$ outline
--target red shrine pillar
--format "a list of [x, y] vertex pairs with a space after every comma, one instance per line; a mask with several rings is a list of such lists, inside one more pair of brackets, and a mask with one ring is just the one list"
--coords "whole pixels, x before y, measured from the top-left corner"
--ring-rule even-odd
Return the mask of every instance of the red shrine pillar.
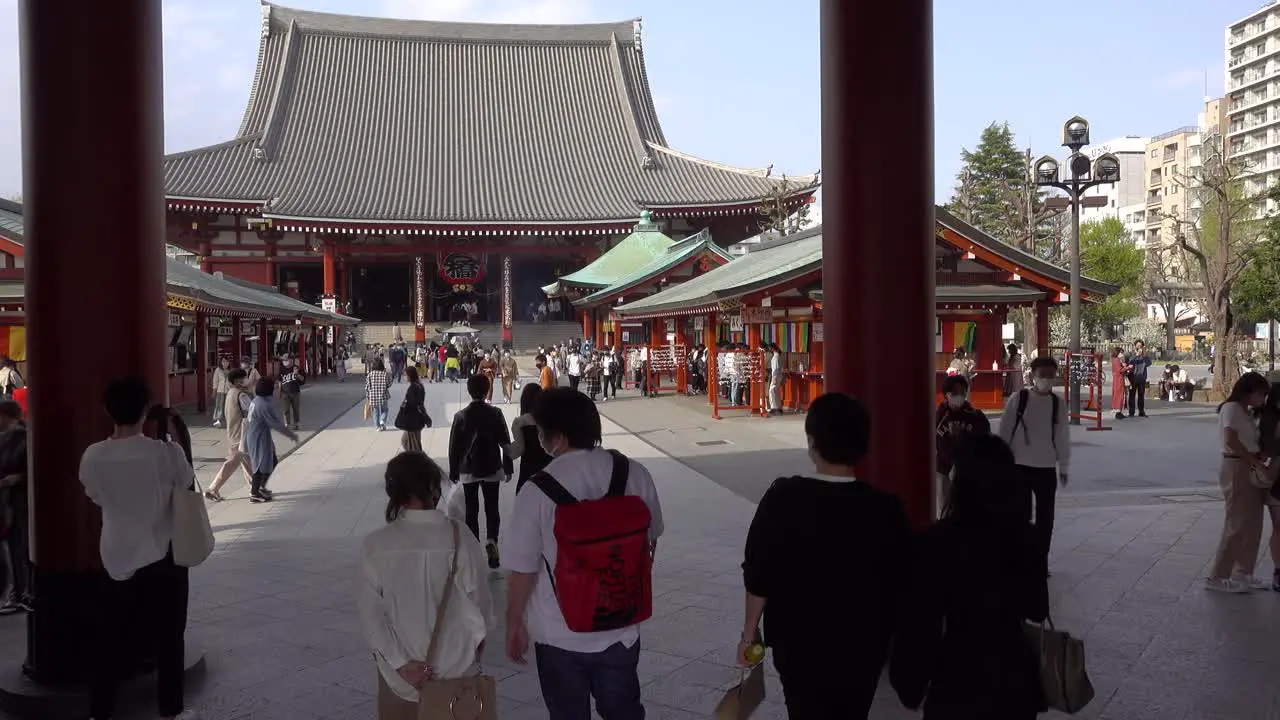
[[242, 332], [241, 333], [242, 318], [238, 316], [234, 316], [229, 319], [232, 323], [231, 352], [231, 368], [239, 368], [243, 355]]
[[[86, 0], [64, 3], [24, 0], [19, 4], [27, 245], [26, 266], [27, 349], [33, 384], [28, 424], [35, 609], [28, 617], [26, 675], [41, 682], [78, 681], [86, 675], [85, 640], [92, 636], [91, 620], [103, 575], [98, 548], [100, 513], [86, 496], [77, 477], [83, 449], [107, 436], [112, 428], [100, 404], [108, 382], [130, 374], [144, 377], [158, 402], [163, 402], [167, 379], [164, 341], [165, 225], [162, 174], [163, 137], [161, 0], [109, 3]], [[95, 360], [70, 373], [58, 373], [66, 357], [66, 329], [75, 327], [78, 342], [95, 349]], [[84, 262], [86, 218], [92, 218], [96, 239], [111, 250]], [[112, 322], [85, 322], [84, 300], [110, 304]]]
[[[900, 495], [914, 524], [921, 526], [933, 520], [934, 453], [920, 451], [933, 446], [934, 348], [934, 262], [932, 1], [821, 0], [821, 67], [824, 192], [829, 209], [824, 219], [824, 363], [826, 390], [856, 394], [868, 404], [873, 423], [870, 453], [862, 469], [869, 481]], [[867, 113], [866, 107], [894, 107], [893, 113]], [[888, 75], [868, 68], [894, 67]]]
[[257, 366], [260, 377], [266, 377], [271, 374], [270, 357], [272, 353], [269, 342], [269, 337], [268, 322], [266, 318], [261, 318], [258, 323], [259, 344], [258, 351], [258, 362]]
[[323, 294], [331, 297], [336, 295], [335, 252], [335, 248], [331, 242], [325, 240], [322, 250]]
[[[1035, 304], [1035, 310], [1037, 357], [1050, 355], [1049, 349], [1050, 341], [1049, 318], [1049, 304], [1043, 300]], [[1024, 348], [1024, 358], [1026, 354], [1026, 349]]]
[[211, 274], [213, 272], [212, 267], [212, 250], [210, 242], [200, 242], [198, 248], [200, 256], [199, 258], [200, 270], [205, 273]]
[[196, 379], [197, 383], [196, 394], [197, 412], [206, 412], [211, 382], [210, 366], [208, 361], [209, 351], [209, 324], [207, 314], [201, 311], [197, 311], [195, 318]]
[[579, 310], [582, 328], [582, 336], [584, 340], [592, 340], [593, 332], [592, 333], [591, 310], [585, 309]]

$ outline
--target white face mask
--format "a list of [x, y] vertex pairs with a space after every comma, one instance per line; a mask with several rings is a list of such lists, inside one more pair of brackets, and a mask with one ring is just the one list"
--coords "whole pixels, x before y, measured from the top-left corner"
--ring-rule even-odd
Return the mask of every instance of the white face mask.
[[543, 433], [539, 431], [538, 436], [539, 443], [547, 454], [552, 457], [556, 457], [560, 452], [558, 448], [549, 445]]
[[1043, 393], [1050, 392], [1052, 387], [1052, 380], [1048, 378], [1038, 377], [1034, 379], [1034, 385], [1037, 391]]
[[963, 407], [967, 401], [967, 396], [962, 394], [955, 394], [947, 396], [947, 404], [953, 409], [959, 409]]

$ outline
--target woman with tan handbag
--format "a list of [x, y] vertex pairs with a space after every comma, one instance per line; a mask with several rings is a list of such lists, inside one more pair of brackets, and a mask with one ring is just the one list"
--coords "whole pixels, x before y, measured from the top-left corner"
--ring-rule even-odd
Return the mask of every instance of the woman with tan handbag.
[[433, 718], [468, 717], [483, 720], [497, 717], [494, 678], [482, 675], [479, 665], [485, 638], [495, 625], [484, 550], [471, 532], [459, 531], [458, 523], [437, 509], [446, 475], [421, 451], [400, 453], [388, 463], [385, 476], [387, 525], [371, 533], [362, 544], [358, 602], [363, 631], [376, 659], [378, 674], [378, 720], [427, 720]]
[[1270, 387], [1265, 377], [1257, 373], [1247, 372], [1236, 381], [1227, 399], [1218, 407], [1222, 461], [1218, 482], [1224, 495], [1224, 527], [1210, 575], [1205, 582], [1206, 589], [1230, 593], [1244, 593], [1270, 586], [1266, 582], [1254, 577], [1263, 523], [1263, 509], [1268, 492], [1255, 484], [1255, 476], [1265, 476], [1269, 472], [1260, 454], [1259, 433], [1253, 412], [1264, 404]]

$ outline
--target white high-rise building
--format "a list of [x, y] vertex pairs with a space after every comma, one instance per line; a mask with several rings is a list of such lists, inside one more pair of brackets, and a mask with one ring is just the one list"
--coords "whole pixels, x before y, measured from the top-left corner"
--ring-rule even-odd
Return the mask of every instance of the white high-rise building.
[[1145, 153], [1149, 138], [1136, 136], [1127, 136], [1087, 148], [1089, 156], [1094, 159], [1106, 152], [1114, 153], [1120, 162], [1120, 182], [1100, 185], [1085, 191], [1084, 197], [1104, 197], [1107, 203], [1100, 207], [1081, 207], [1081, 222], [1087, 222], [1113, 217], [1123, 220], [1122, 208], [1144, 202], [1146, 184], [1144, 170]]
[[[1228, 128], [1226, 132], [1227, 153], [1230, 157], [1242, 160], [1253, 175], [1245, 184], [1245, 193], [1259, 194], [1280, 181], [1280, 5], [1273, 1], [1226, 28], [1225, 61]], [[1277, 202], [1267, 199], [1265, 211], [1269, 214], [1277, 210]]]

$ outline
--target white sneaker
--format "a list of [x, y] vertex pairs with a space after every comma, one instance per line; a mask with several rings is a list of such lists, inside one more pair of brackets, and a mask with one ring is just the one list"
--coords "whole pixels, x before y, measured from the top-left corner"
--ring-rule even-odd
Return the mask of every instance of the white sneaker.
[[1204, 585], [1206, 589], [1219, 592], [1237, 594], [1250, 592], [1248, 586], [1234, 579], [1222, 578], [1207, 578]]
[[1250, 590], [1268, 590], [1272, 588], [1272, 583], [1268, 580], [1264, 580], [1252, 575], [1237, 575], [1232, 578], [1233, 581], [1245, 587]]

